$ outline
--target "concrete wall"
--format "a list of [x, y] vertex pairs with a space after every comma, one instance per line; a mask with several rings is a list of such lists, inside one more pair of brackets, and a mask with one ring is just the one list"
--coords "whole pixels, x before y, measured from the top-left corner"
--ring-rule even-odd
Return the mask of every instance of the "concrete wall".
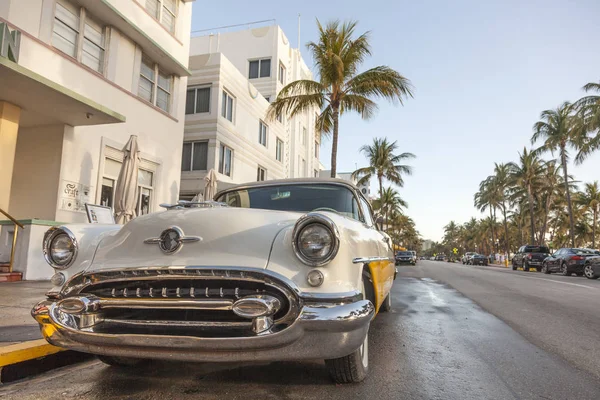
[[11, 214], [18, 219], [28, 219], [35, 218], [45, 220], [54, 220], [56, 216], [57, 190], [61, 166], [63, 135], [65, 129], [64, 125], [55, 125], [30, 128], [23, 128], [19, 129], [11, 193]]

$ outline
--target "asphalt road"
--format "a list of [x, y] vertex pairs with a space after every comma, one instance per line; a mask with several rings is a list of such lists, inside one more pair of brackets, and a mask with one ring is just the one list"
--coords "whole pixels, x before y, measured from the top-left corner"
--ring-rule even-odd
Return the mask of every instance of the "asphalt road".
[[355, 385], [333, 385], [322, 362], [282, 363], [235, 365], [150, 363], [142, 370], [130, 371], [107, 367], [96, 361], [65, 368], [31, 379], [0, 388], [0, 398], [5, 399], [188, 399], [366, 399], [600, 399], [600, 282], [577, 278], [550, 276], [491, 267], [473, 267], [437, 262], [422, 261], [415, 267], [400, 267], [400, 276], [393, 289], [393, 312], [379, 315], [372, 324], [370, 335], [370, 375], [365, 382]]

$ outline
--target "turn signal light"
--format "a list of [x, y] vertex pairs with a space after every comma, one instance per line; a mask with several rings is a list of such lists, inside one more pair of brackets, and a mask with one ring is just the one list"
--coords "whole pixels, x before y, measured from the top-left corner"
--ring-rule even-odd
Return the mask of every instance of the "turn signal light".
[[232, 311], [237, 315], [243, 318], [255, 318], [274, 315], [281, 307], [280, 301], [274, 297], [266, 295], [256, 295], [245, 297], [235, 302], [232, 307]]

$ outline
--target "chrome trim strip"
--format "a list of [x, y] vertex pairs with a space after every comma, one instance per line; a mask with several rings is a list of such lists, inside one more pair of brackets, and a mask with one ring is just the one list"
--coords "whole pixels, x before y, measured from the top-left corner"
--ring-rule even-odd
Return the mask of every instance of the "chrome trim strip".
[[362, 257], [354, 258], [352, 261], [353, 264], [364, 264], [372, 262], [385, 261], [395, 262], [393, 258], [387, 257], [373, 256], [375, 257]]
[[141, 321], [131, 320], [107, 319], [102, 319], [103, 323], [128, 326], [136, 326], [167, 327], [187, 327], [210, 328], [243, 328], [250, 329], [252, 325], [252, 321], [244, 322], [218, 322], [210, 321], [212, 322], [192, 321], [169, 321], [145, 320]]
[[222, 300], [194, 300], [176, 299], [162, 300], [160, 299], [152, 300], [129, 298], [124, 300], [106, 299], [100, 299], [97, 301], [99, 305], [99, 309], [116, 308], [141, 309], [152, 309], [156, 308], [165, 309], [190, 309], [213, 310], [231, 310], [233, 305], [233, 300], [224, 299]]
[[[74, 262], [77, 257], [79, 249], [79, 245], [76, 237], [72, 231], [64, 226], [55, 227], [57, 226], [49, 228], [44, 235], [42, 246], [43, 256], [47, 263], [52, 267], [59, 270], [64, 270], [70, 267]], [[50, 254], [50, 246], [53, 239], [57, 236], [62, 233], [66, 234], [72, 242], [74, 250], [71, 260], [67, 264], [63, 265], [59, 265], [55, 264]]]
[[[318, 267], [326, 265], [334, 259], [338, 252], [340, 244], [340, 235], [336, 225], [330, 218], [317, 212], [312, 212], [304, 215], [298, 219], [294, 227], [292, 235], [292, 247], [297, 258], [303, 263], [312, 267]], [[314, 223], [322, 224], [330, 232], [332, 239], [332, 247], [328, 255], [320, 260], [312, 260], [303, 255], [299, 248], [298, 239], [300, 234], [305, 227]]]

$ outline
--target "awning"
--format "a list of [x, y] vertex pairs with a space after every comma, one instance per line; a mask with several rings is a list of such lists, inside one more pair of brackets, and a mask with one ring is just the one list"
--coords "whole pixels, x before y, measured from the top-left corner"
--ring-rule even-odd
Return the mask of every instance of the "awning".
[[73, 126], [96, 125], [125, 122], [126, 117], [105, 107], [98, 103], [11, 61], [6, 58], [0, 57], [0, 101], [6, 101], [22, 108], [19, 126], [28, 127], [62, 123]]

